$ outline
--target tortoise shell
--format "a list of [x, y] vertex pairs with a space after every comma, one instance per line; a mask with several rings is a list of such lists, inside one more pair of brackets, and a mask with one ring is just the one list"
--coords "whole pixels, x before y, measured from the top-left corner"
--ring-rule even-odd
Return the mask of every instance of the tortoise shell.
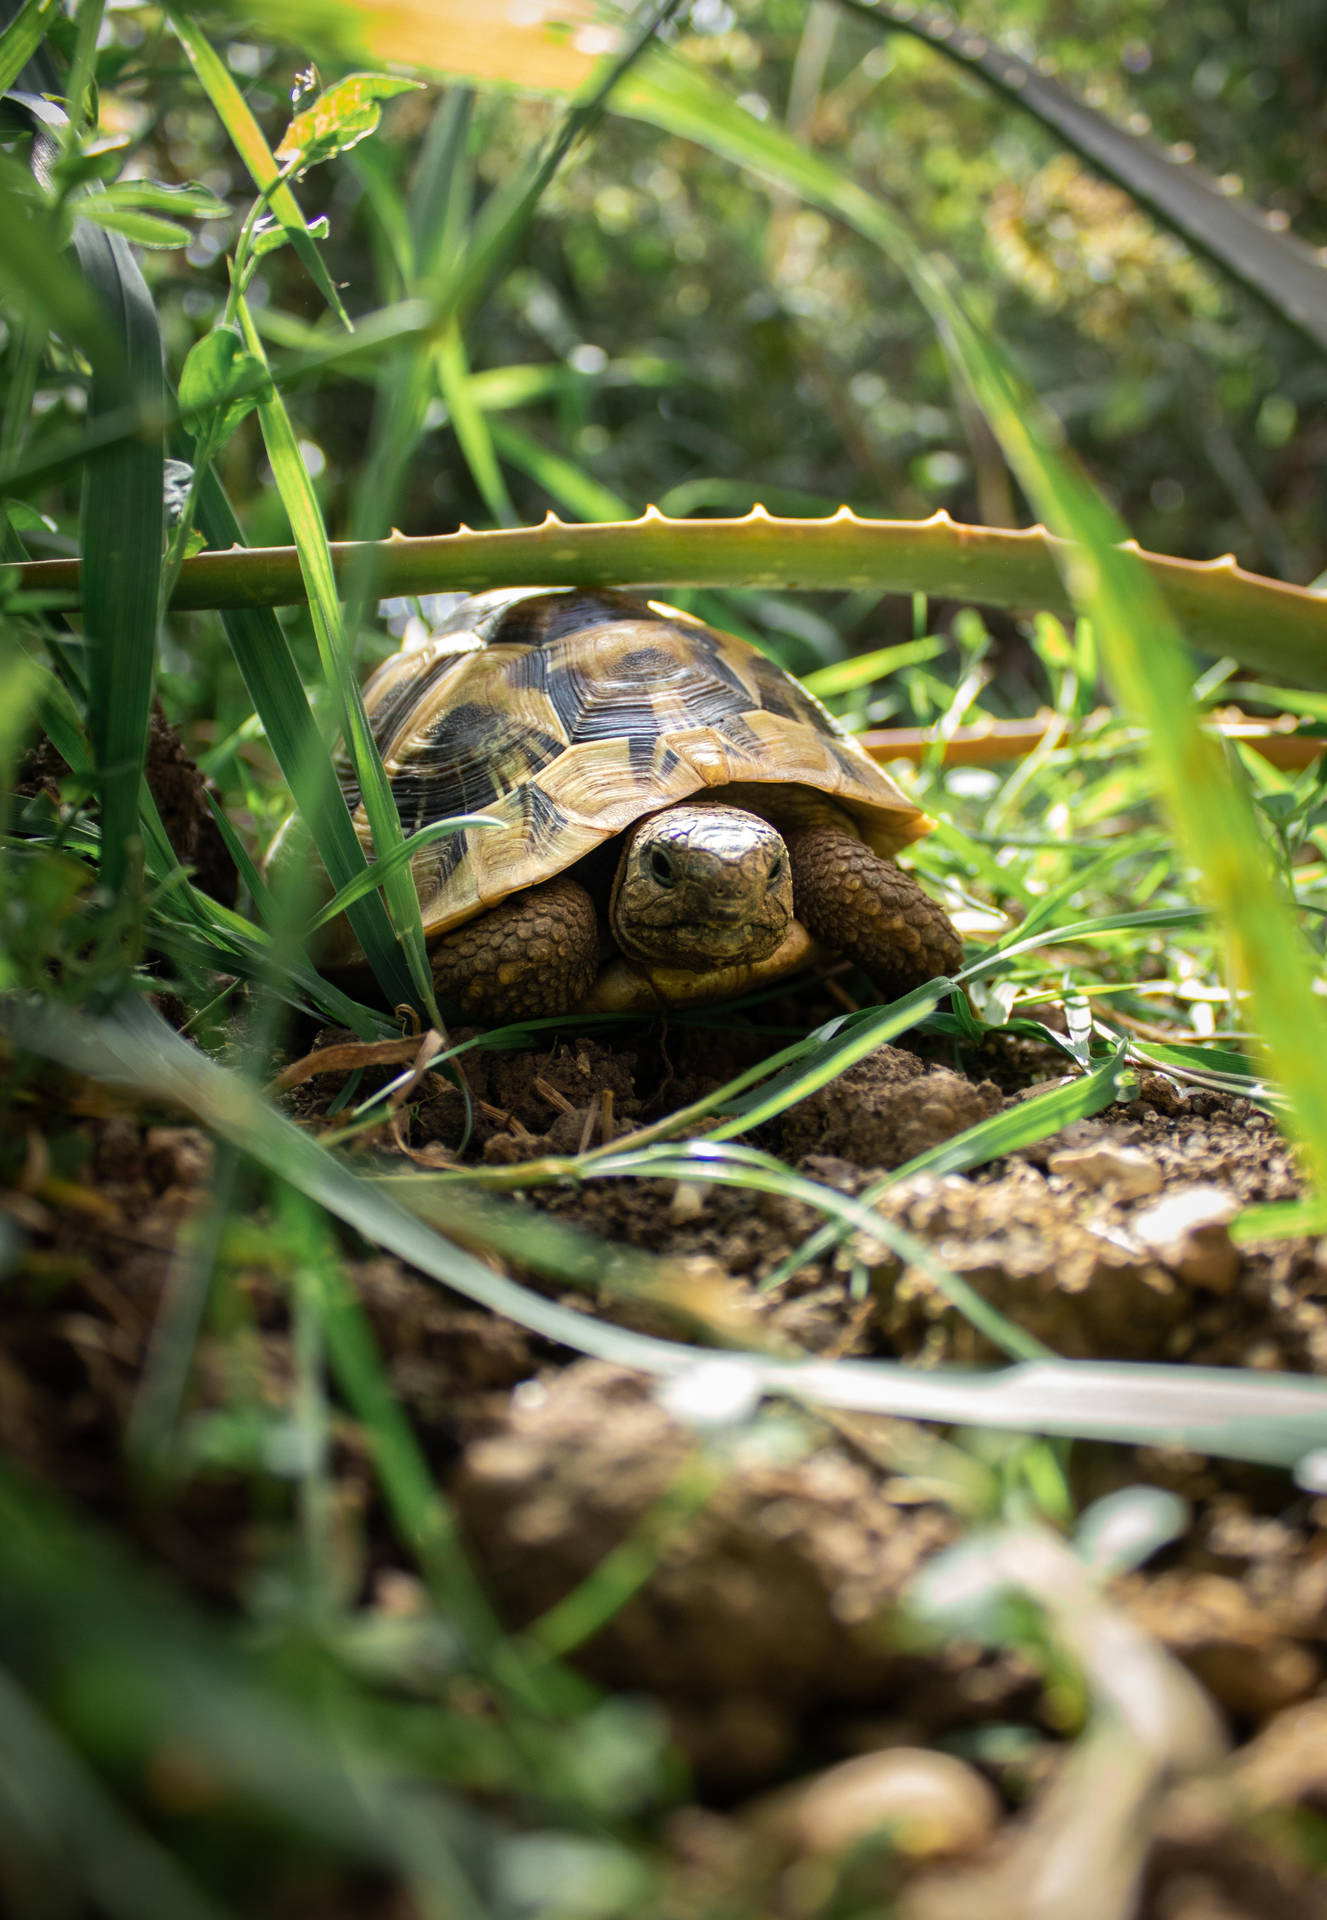
[[[555, 876], [638, 819], [709, 788], [800, 785], [834, 798], [873, 850], [887, 856], [928, 831], [932, 824], [812, 695], [756, 647], [675, 608], [605, 590], [528, 588], [473, 595], [425, 639], [383, 662], [366, 683], [363, 702], [407, 835], [445, 817], [481, 812], [502, 824], [464, 828], [429, 845], [412, 861], [425, 929], [430, 935], [457, 926], [511, 894]], [[358, 836], [372, 858], [372, 839], [352, 771], [343, 758], [338, 769]], [[746, 792], [739, 803], [760, 811], [759, 796]]]

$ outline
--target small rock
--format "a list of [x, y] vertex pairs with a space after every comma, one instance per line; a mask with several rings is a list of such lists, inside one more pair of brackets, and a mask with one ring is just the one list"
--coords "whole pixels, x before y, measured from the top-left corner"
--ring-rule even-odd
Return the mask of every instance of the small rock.
[[1000, 1819], [1000, 1804], [992, 1787], [970, 1766], [951, 1755], [922, 1748], [897, 1747], [860, 1755], [829, 1768], [811, 1779], [766, 1797], [751, 1810], [756, 1830], [784, 1855], [833, 1857], [843, 1855], [874, 1834], [887, 1834], [893, 1848], [914, 1859], [974, 1853], [989, 1837]]
[[1138, 1148], [1118, 1143], [1107, 1138], [1080, 1149], [1065, 1149], [1051, 1154], [1047, 1163], [1050, 1172], [1092, 1189], [1109, 1189], [1114, 1196], [1123, 1199], [1140, 1198], [1159, 1191], [1163, 1183], [1161, 1172], [1154, 1159]]
[[669, 1222], [675, 1226], [690, 1225], [703, 1215], [708, 1205], [708, 1190], [698, 1182], [679, 1179], [675, 1185], [669, 1208]]
[[1236, 1280], [1241, 1258], [1229, 1235], [1229, 1225], [1239, 1211], [1237, 1202], [1220, 1188], [1206, 1185], [1186, 1188], [1170, 1194], [1132, 1217], [1128, 1225], [1135, 1238], [1159, 1261], [1189, 1284], [1220, 1293], [1228, 1292]]

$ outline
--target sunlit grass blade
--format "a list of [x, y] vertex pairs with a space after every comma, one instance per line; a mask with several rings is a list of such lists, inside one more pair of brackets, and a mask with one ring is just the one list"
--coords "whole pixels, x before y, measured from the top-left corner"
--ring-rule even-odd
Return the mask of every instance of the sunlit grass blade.
[[750, 1149], [714, 1143], [712, 1136], [704, 1140], [656, 1146], [603, 1158], [592, 1169], [597, 1178], [666, 1178], [727, 1185], [796, 1200], [831, 1216], [839, 1236], [862, 1232], [925, 1272], [937, 1289], [976, 1330], [1013, 1359], [1051, 1358], [1052, 1350], [983, 1299], [974, 1287], [948, 1269], [921, 1240], [871, 1209], [865, 1202], [799, 1175], [778, 1160]]
[[[274, 390], [257, 405], [266, 448], [299, 553], [324, 674], [336, 697], [377, 856], [390, 860], [382, 878], [383, 891], [405, 953], [415, 997], [436, 1026], [438, 1020], [418, 898], [408, 867], [389, 858], [401, 846], [403, 835], [395, 799], [373, 740], [344, 635], [341, 607], [321, 511], [285, 404]], [[243, 297], [236, 300], [236, 314], [249, 351], [262, 361], [266, 357]], [[390, 974], [390, 960], [375, 944], [365, 948], [366, 958], [384, 986]]]
[[166, 8], [171, 24], [216, 112], [260, 192], [270, 193], [271, 212], [286, 230], [297, 253], [333, 313], [348, 329], [351, 324], [340, 295], [331, 279], [289, 184], [273, 186], [282, 171], [258, 124], [229, 71], [200, 28], [182, 9]]
[[629, 510], [629, 504], [574, 462], [504, 419], [489, 422], [489, 434], [496, 449], [511, 465], [522, 471], [566, 511], [583, 519], [609, 522], [622, 519]]
[[[343, 887], [369, 870], [341, 795], [331, 758], [309, 704], [284, 632], [274, 614], [263, 608], [237, 608], [222, 615], [230, 645], [270, 744], [334, 886]], [[347, 907], [347, 915], [366, 954], [376, 954], [375, 973], [390, 1005], [402, 1004], [412, 996], [411, 980], [380, 895], [375, 889]], [[199, 523], [212, 546], [226, 548], [239, 541], [241, 532], [218, 481], [210, 472], [203, 477], [198, 504]]]
[[489, 815], [463, 815], [432, 822], [421, 828], [384, 857], [378, 859], [360, 875], [338, 890], [330, 901], [319, 911], [310, 924], [310, 930], [315, 931], [337, 917], [373, 889], [385, 886], [398, 868], [408, 869], [415, 856], [432, 843], [461, 829], [504, 825], [501, 820]]
[[883, 679], [903, 667], [934, 658], [945, 651], [945, 641], [938, 637], [933, 636], [856, 655], [802, 675], [804, 685], [819, 698], [828, 699]]
[[839, 0], [848, 11], [917, 37], [968, 72], [977, 75], [1006, 101], [1036, 118], [1056, 137], [1151, 212], [1158, 219], [1321, 350], [1327, 352], [1327, 272], [1321, 256], [1188, 161], [1175, 160], [1148, 135], [1125, 130], [1078, 98], [1061, 82], [947, 14], [887, 0]]
[[882, 1045], [913, 1029], [953, 990], [952, 983], [944, 977], [929, 982], [888, 1005], [849, 1016], [811, 1052], [808, 1060], [790, 1065], [765, 1084], [728, 1102], [733, 1116], [708, 1132], [707, 1138], [716, 1142], [750, 1131], [823, 1086]]

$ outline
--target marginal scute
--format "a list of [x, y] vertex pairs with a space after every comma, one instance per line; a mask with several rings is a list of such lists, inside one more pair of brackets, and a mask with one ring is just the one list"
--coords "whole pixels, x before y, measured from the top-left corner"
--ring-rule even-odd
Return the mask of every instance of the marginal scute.
[[[478, 594], [462, 601], [424, 643], [383, 663], [364, 688], [365, 705], [407, 834], [439, 818], [477, 811], [502, 824], [465, 830], [431, 843], [412, 863], [428, 934], [456, 928], [507, 897], [557, 876], [645, 815], [702, 792], [791, 821], [799, 789], [830, 797], [876, 852], [889, 855], [927, 831], [931, 823], [812, 696], [756, 647], [669, 606], [607, 591], [520, 589]], [[371, 838], [349, 762], [343, 755], [337, 765], [361, 842], [371, 850]]]

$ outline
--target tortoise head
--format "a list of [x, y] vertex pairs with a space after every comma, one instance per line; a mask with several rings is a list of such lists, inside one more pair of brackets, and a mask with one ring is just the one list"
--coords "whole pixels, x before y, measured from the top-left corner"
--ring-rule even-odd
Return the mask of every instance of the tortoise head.
[[678, 804], [637, 823], [626, 836], [612, 892], [609, 918], [614, 938], [627, 959], [662, 966], [698, 969], [764, 959], [782, 943], [794, 915], [788, 848], [775, 828], [757, 815], [725, 804]]

